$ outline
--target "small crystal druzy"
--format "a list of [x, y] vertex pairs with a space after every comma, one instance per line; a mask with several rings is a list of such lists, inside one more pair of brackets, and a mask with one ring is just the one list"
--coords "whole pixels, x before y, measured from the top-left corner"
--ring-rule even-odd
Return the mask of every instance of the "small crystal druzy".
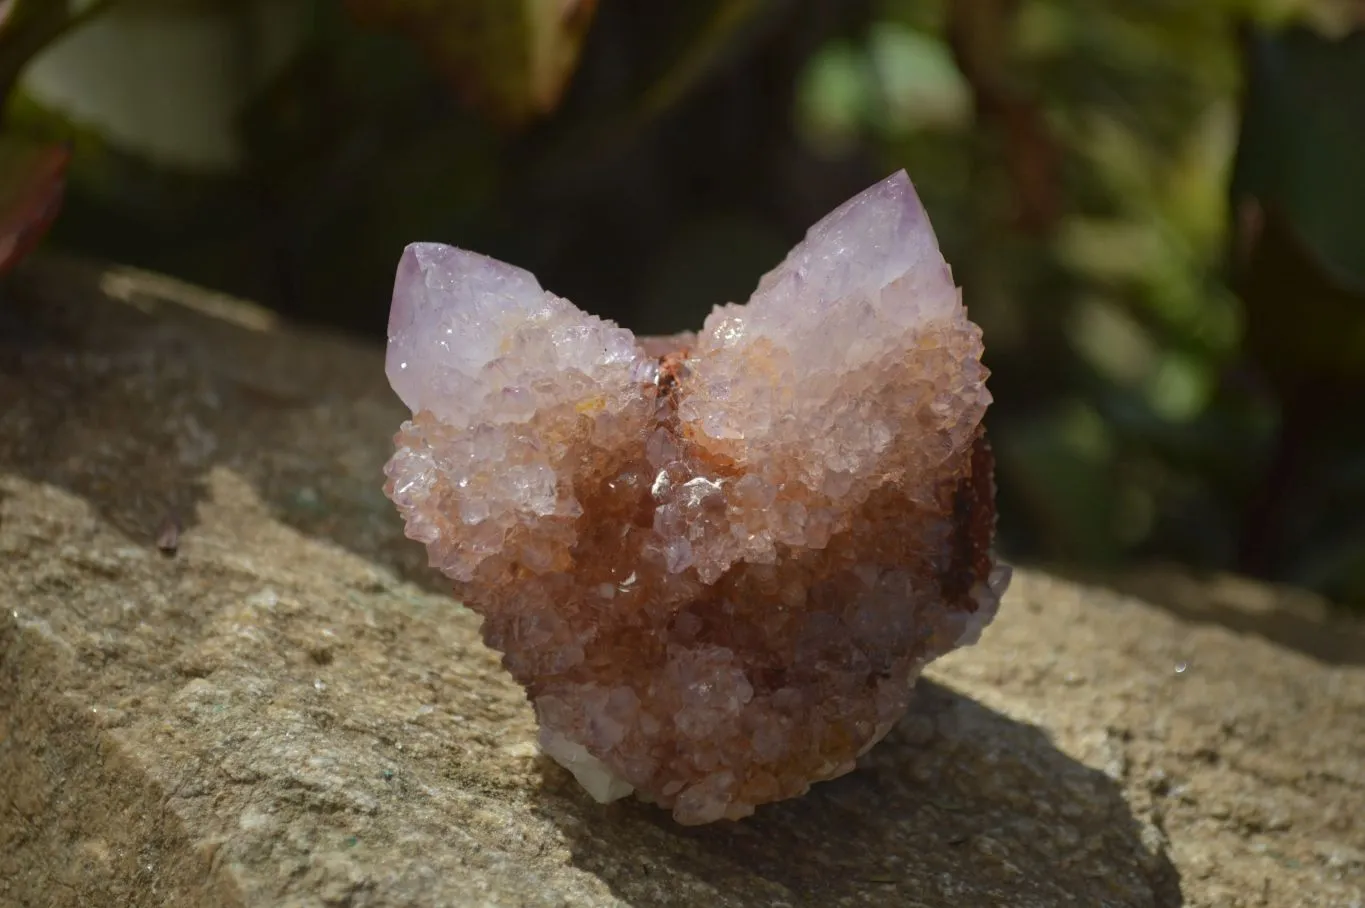
[[802, 794], [811, 783], [847, 773], [905, 712], [912, 684], [926, 662], [976, 639], [995, 613], [1010, 573], [993, 560], [994, 465], [981, 423], [989, 402], [980, 331], [968, 316], [912, 183], [901, 171], [834, 210], [760, 283], [748, 304], [717, 307], [696, 336], [641, 340], [547, 292], [524, 270], [445, 245], [413, 244], [399, 262], [388, 332], [387, 375], [413, 415], [396, 437], [385, 490], [462, 601], [484, 617], [483, 635], [529, 694], [541, 727], [541, 745], [601, 801], [637, 792], [690, 824], [747, 816], [756, 805]]

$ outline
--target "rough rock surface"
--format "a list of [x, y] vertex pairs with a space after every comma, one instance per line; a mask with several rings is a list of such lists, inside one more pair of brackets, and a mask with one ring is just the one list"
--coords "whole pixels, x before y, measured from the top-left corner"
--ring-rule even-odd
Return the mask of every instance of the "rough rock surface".
[[994, 563], [994, 464], [981, 422], [989, 402], [980, 328], [970, 321], [925, 211], [905, 171], [899, 171], [834, 209], [760, 282], [747, 304], [716, 307], [696, 337], [644, 341], [542, 289], [529, 271], [468, 251], [431, 243], [410, 244], [398, 265], [389, 323], [386, 369], [391, 385], [413, 412], [396, 436], [385, 489], [434, 566], [451, 578], [457, 597], [484, 618], [483, 636], [533, 700], [543, 748], [604, 802], [637, 791], [688, 825], [749, 816], [755, 806], [801, 795], [811, 784], [844, 774], [902, 718], [922, 667], [950, 650], [975, 642], [997, 611], [1010, 569]]
[[[476, 620], [439, 590], [374, 483], [401, 408], [385, 388], [379, 349], [281, 330], [259, 311], [154, 277], [87, 272], [68, 263], [29, 268], [0, 308], [0, 905], [415, 906], [999, 906], [1354, 906], [1365, 900], [1365, 663], [1360, 621], [1323, 618], [1267, 587], [1182, 581], [1173, 594], [1147, 589], [1154, 603], [1023, 571], [983, 643], [931, 666], [913, 708], [859, 770], [738, 823], [683, 829], [657, 808], [632, 802], [598, 806], [559, 768], [536, 755], [534, 718], [522, 692], [479, 641]], [[1288, 645], [1272, 641], [1283, 602], [1293, 602]]]

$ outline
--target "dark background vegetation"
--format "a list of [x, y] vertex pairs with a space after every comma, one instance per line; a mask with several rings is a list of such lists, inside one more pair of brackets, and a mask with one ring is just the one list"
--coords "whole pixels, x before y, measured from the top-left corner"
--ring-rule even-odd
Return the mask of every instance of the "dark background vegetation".
[[116, 0], [100, 3], [0, 1], [0, 78], [9, 91], [1, 168], [6, 231], [32, 225], [53, 141], [69, 143], [66, 200], [49, 242], [72, 251], [154, 268], [259, 300], [296, 319], [381, 338], [395, 262], [404, 243], [418, 238], [458, 244], [531, 268], [548, 288], [642, 333], [694, 328], [712, 304], [746, 298], [758, 278], [825, 211], [900, 166], [908, 169], [924, 199], [974, 318], [984, 326], [996, 404], [989, 418], [999, 458], [1003, 548], [1015, 559], [1103, 569], [1160, 559], [1287, 580], [1354, 604], [1365, 604], [1365, 38], [1365, 4], [1356, 0], [701, 0]]

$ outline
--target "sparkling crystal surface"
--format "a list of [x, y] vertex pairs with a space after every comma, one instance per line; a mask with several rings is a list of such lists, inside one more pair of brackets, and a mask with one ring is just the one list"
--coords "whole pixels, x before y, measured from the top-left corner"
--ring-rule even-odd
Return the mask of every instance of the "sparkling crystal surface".
[[927, 662], [975, 639], [994, 615], [1010, 573], [991, 556], [994, 521], [993, 463], [981, 423], [989, 402], [980, 331], [969, 319], [924, 211], [903, 171], [865, 191], [821, 220], [744, 304], [715, 308], [697, 335], [641, 340], [547, 292], [525, 270], [436, 243], [408, 246], [398, 270], [390, 320], [387, 371], [392, 386], [414, 414], [397, 435], [385, 490], [460, 598], [484, 617], [484, 637], [527, 691], [541, 725], [541, 745], [601, 801], [636, 792], [691, 824], [745, 816], [759, 804], [802, 794], [811, 783], [844, 774], [905, 712], [912, 683]]

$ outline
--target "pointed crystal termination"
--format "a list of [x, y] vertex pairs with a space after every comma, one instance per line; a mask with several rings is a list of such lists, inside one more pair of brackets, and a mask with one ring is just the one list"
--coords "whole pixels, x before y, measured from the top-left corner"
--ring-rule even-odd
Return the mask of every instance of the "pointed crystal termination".
[[389, 328], [388, 377], [414, 415], [397, 434], [385, 491], [463, 602], [484, 616], [484, 637], [527, 691], [541, 726], [541, 745], [601, 801], [637, 792], [689, 825], [736, 817], [847, 772], [904, 714], [913, 682], [928, 661], [975, 640], [994, 616], [1010, 575], [991, 555], [995, 523], [993, 465], [981, 421], [989, 403], [980, 331], [970, 320], [908, 176], [900, 172], [854, 198], [820, 221], [780, 265], [762, 279], [748, 304], [717, 307], [696, 336], [641, 340], [545, 291], [523, 270], [454, 248], [418, 243], [406, 249], [398, 270]]

